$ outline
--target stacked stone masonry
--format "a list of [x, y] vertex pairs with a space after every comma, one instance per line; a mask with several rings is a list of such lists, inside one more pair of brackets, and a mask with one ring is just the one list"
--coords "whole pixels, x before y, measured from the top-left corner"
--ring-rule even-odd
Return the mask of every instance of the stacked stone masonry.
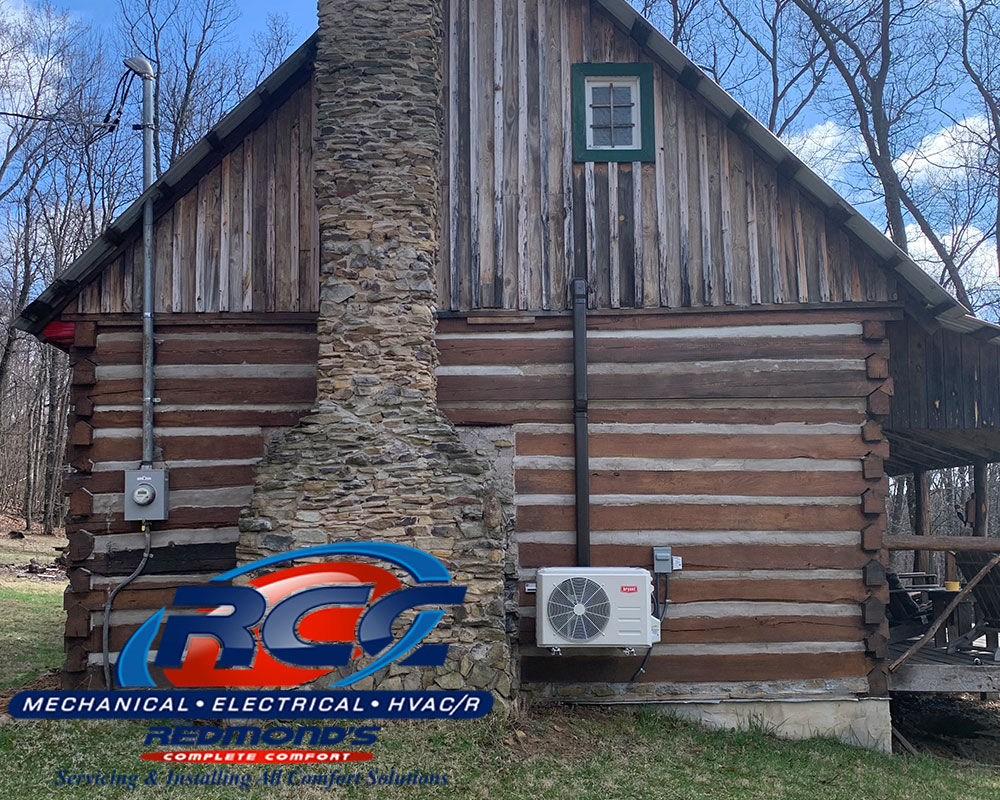
[[252, 502], [241, 519], [238, 557], [243, 561], [304, 546], [354, 540], [398, 542], [422, 549], [443, 560], [455, 581], [468, 587], [465, 604], [444, 618], [430, 639], [452, 643], [446, 665], [435, 669], [392, 666], [361, 685], [387, 688], [491, 689], [500, 700], [512, 698], [516, 686], [505, 622], [505, 586], [514, 568], [507, 558], [510, 487], [501, 485], [485, 456], [466, 447], [436, 405], [434, 314], [442, 122], [443, 18], [439, 0], [327, 0], [319, 6], [320, 36], [316, 61], [317, 101], [315, 179], [321, 243], [318, 386], [315, 410], [270, 447], [256, 474]]

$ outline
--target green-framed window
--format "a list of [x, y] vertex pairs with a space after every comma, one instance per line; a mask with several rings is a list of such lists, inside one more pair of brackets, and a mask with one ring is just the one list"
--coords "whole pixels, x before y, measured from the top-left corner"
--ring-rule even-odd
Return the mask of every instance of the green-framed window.
[[594, 161], [613, 162], [654, 161], [652, 65], [647, 63], [579, 63], [572, 65], [572, 96], [574, 160], [578, 162]]

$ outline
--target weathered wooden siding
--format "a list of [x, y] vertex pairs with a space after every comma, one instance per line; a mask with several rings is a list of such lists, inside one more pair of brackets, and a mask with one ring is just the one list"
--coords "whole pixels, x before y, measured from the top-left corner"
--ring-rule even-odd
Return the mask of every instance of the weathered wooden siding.
[[[868, 358], [887, 355], [886, 341], [866, 341], [857, 311], [777, 312], [597, 315], [591, 319], [588, 340], [589, 374], [592, 554], [594, 565], [651, 566], [653, 545], [671, 545], [685, 567], [670, 580], [671, 607], [643, 681], [696, 682], [865, 678], [874, 665], [865, 653], [881, 624], [863, 604], [876, 596], [876, 607], [886, 599], [883, 587], [866, 582], [862, 569], [877, 556], [878, 542], [863, 546], [862, 529], [881, 525], [885, 480], [878, 466], [889, 452], [879, 430], [869, 425], [868, 395], [883, 388], [884, 378], [869, 377]], [[638, 662], [596, 650], [554, 658], [534, 647], [535, 597], [523, 591], [538, 567], [575, 564], [571, 333], [567, 320], [548, 317], [517, 324], [487, 324], [487, 318], [439, 321], [439, 403], [457, 424], [512, 424], [515, 444], [516, 532], [520, 569], [522, 678], [529, 682], [628, 681]]]
[[889, 363], [881, 366], [894, 379], [895, 391], [886, 427], [892, 446], [892, 457], [887, 467], [891, 474], [964, 465], [976, 460], [995, 461], [1000, 450], [1000, 348], [988, 341], [939, 327], [932, 334], [910, 317], [887, 325], [891, 356]]
[[[448, 3], [444, 108], [445, 116], [438, 294], [440, 310], [488, 309], [558, 310], [567, 308], [568, 283], [575, 274], [589, 279], [591, 308], [668, 308], [896, 300], [895, 280], [873, 255], [677, 81], [676, 77], [654, 60], [655, 163], [575, 163], [572, 158], [570, 67], [575, 62], [650, 62], [652, 58], [588, 0], [456, 0]], [[313, 89], [311, 81], [298, 90], [157, 219], [155, 231], [156, 311], [163, 313], [317, 310], [318, 306], [318, 230], [312, 184]], [[132, 239], [67, 309], [69, 313], [136, 312], [141, 304], [141, 239]]]
[[911, 319], [891, 323], [887, 326], [891, 349], [890, 373], [895, 382], [896, 392], [887, 427], [894, 429], [958, 429], [995, 431], [1000, 423], [1000, 348], [988, 341], [979, 341], [974, 337], [941, 328], [930, 334]]
[[448, 4], [445, 177], [438, 308], [456, 310], [494, 307], [539, 310], [567, 308], [567, 283], [575, 274], [589, 279], [591, 308], [672, 307], [895, 300], [895, 281], [864, 248], [720, 120], [658, 63], [654, 62], [656, 163], [572, 163], [569, 65], [578, 62], [635, 62], [653, 59], [589, 0], [452, 0]]
[[[157, 364], [156, 455], [170, 470], [170, 518], [152, 525], [153, 556], [139, 580], [117, 597], [112, 619], [111, 646], [115, 652], [144, 618], [171, 599], [173, 586], [194, 582], [235, 565], [239, 513], [250, 501], [254, 464], [262, 457], [269, 437], [292, 426], [311, 408], [315, 397], [317, 348], [314, 315], [241, 315], [239, 321], [221, 314], [159, 317], [156, 338]], [[70, 592], [66, 594], [68, 671], [84, 670], [89, 654], [100, 653], [105, 589], [132, 571], [139, 561], [144, 543], [136, 523], [123, 520], [124, 469], [135, 469], [141, 454], [141, 334], [132, 318], [106, 317], [79, 322], [73, 351], [72, 417], [68, 459], [75, 472], [65, 480], [65, 491], [70, 494], [70, 513], [66, 527], [70, 543]]]
[[[155, 310], [162, 313], [223, 312], [296, 312], [318, 310], [318, 229], [313, 190], [313, 92], [311, 80], [297, 90], [188, 191], [180, 197], [154, 222]], [[81, 292], [66, 313], [124, 313], [141, 311], [142, 273], [142, 236], [123, 246], [123, 251]]]

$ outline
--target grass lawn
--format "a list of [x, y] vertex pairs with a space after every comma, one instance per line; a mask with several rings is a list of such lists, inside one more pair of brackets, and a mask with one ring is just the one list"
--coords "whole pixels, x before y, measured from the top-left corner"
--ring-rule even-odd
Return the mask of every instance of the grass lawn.
[[66, 585], [60, 581], [42, 581], [0, 575], [0, 690], [20, 685], [42, 672], [62, 667], [63, 647], [62, 640], [65, 621], [62, 596]]
[[[787, 743], [764, 732], [713, 732], [651, 712], [535, 710], [511, 724], [496, 720], [445, 723], [386, 722], [370, 764], [304, 767], [307, 774], [386, 772], [448, 774], [447, 787], [334, 787], [334, 791], [361, 798], [403, 794], [408, 797], [453, 797], [504, 800], [516, 798], [572, 798], [576, 800], [623, 798], [821, 800], [909, 800], [918, 796], [942, 800], [982, 800], [1000, 797], [1000, 777], [993, 772], [925, 758], [883, 756], [826, 740]], [[0, 723], [1, 797], [120, 798], [184, 797], [215, 798], [329, 797], [330, 789], [290, 785], [291, 768], [286, 768], [279, 787], [258, 784], [266, 768], [257, 766], [215, 766], [216, 775], [246, 776], [250, 786], [163, 786], [169, 767], [138, 760], [146, 725], [129, 722], [15, 722], [8, 718]], [[59, 769], [72, 773], [138, 775], [136, 789], [56, 786]], [[180, 766], [175, 773], [210, 777], [214, 768]], [[157, 771], [160, 786], [144, 786], [151, 769]]]
[[[216, 778], [216, 785], [165, 785], [171, 766], [139, 760], [144, 738], [148, 723], [121, 721], [18, 721], [0, 714], [0, 800], [19, 798], [248, 798], [319, 798], [342, 792], [358, 798], [391, 796], [477, 798], [484, 800], [527, 798], [594, 800], [682, 800], [744, 798], [766, 800], [907, 800], [926, 797], [938, 800], [986, 800], [1000, 797], [1000, 771], [926, 758], [890, 757], [823, 739], [795, 742], [782, 741], [764, 731], [714, 732], [649, 711], [638, 713], [590, 708], [534, 709], [511, 721], [494, 718], [474, 721], [384, 722], [372, 763], [304, 767], [308, 775], [390, 773], [447, 774], [448, 785], [428, 787], [394, 786], [298, 786], [292, 768], [285, 767], [278, 787], [260, 783], [267, 768], [260, 766], [176, 766], [175, 776]], [[14, 686], [61, 662], [62, 583], [0, 577], [0, 687]], [[59, 775], [136, 776], [136, 787], [59, 785]], [[219, 778], [234, 776], [248, 785], [218, 785]], [[155, 787], [144, 784], [152, 771], [159, 782]]]
[[42, 565], [48, 564], [54, 560], [58, 554], [53, 548], [66, 545], [66, 539], [62, 536], [27, 535], [24, 539], [10, 539], [7, 535], [7, 526], [0, 526], [0, 564], [9, 564], [26, 565], [33, 557]]

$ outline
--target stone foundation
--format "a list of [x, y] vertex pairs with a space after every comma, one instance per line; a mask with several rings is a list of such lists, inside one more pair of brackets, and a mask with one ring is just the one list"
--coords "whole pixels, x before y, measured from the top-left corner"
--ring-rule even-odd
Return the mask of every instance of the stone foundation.
[[816, 736], [832, 737], [846, 743], [891, 753], [891, 722], [888, 698], [842, 698], [837, 699], [770, 700], [727, 700], [714, 703], [660, 703], [652, 706], [663, 713], [694, 721], [712, 728], [743, 729], [759, 727], [783, 738], [804, 739]]
[[888, 698], [858, 697], [868, 690], [867, 678], [858, 678], [692, 683], [688, 682], [623, 684], [598, 682], [554, 684], [524, 684], [521, 689], [531, 702], [544, 704], [556, 702], [571, 705], [603, 705], [651, 708], [714, 728], [742, 729], [760, 727], [784, 738], [801, 739], [817, 736], [829, 736], [847, 743], [891, 753], [891, 725]]
[[493, 690], [499, 698], [511, 698], [516, 688], [505, 622], [505, 578], [510, 490], [491, 476], [489, 458], [467, 448], [436, 406], [434, 315], [441, 146], [443, 29], [441, 0], [320, 0], [320, 33], [316, 61], [317, 107], [315, 177], [321, 241], [318, 394], [314, 412], [269, 448], [257, 472], [252, 501], [242, 518], [239, 558], [244, 561], [299, 547], [348, 540], [395, 542], [423, 549], [444, 562], [455, 581], [468, 587], [465, 605], [448, 615], [428, 641], [452, 642], [447, 665], [438, 669], [390, 667], [363, 685], [385, 688], [466, 687]]

